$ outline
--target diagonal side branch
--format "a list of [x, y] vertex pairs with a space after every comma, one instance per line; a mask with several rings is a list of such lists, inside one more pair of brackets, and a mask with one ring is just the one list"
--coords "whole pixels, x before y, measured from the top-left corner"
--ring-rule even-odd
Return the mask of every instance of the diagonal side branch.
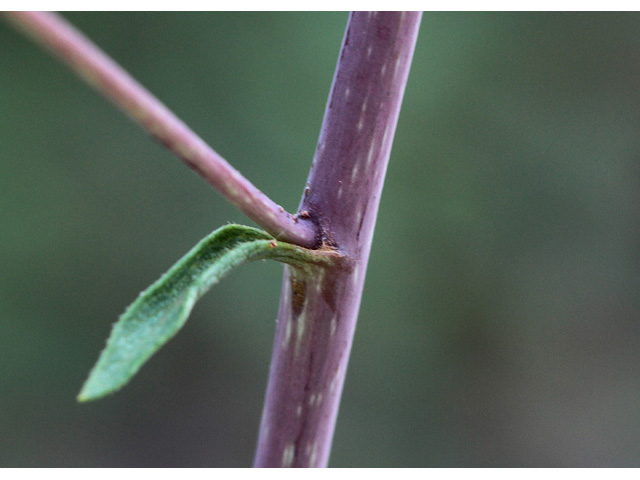
[[278, 239], [310, 248], [317, 246], [317, 231], [312, 221], [297, 218], [288, 213], [259, 190], [235, 169], [178, 118], [172, 112], [86, 37], [56, 14], [44, 12], [4, 12], [5, 16], [36, 41], [47, 48], [67, 64], [84, 80], [110, 100], [145, 130], [202, 176], [236, 207]]

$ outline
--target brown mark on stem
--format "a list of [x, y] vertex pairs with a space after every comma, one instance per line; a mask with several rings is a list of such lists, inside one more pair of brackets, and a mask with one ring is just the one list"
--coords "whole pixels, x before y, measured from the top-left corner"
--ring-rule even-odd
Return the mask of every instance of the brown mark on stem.
[[297, 275], [295, 270], [290, 277], [290, 283], [292, 295], [291, 300], [292, 311], [295, 317], [299, 317], [303, 309], [306, 297], [306, 283], [301, 277], [301, 275]]

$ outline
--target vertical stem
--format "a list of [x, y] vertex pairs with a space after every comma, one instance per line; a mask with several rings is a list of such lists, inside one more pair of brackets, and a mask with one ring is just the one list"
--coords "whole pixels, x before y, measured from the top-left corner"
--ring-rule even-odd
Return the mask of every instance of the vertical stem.
[[417, 36], [421, 14], [417, 12], [357, 12], [350, 15], [314, 159], [300, 209], [300, 216], [309, 216], [323, 231], [323, 243], [336, 248], [353, 260], [353, 269], [318, 270], [308, 274], [285, 268], [273, 354], [255, 461], [256, 467], [324, 467], [327, 463], [357, 317], [380, 197], [399, 112]]

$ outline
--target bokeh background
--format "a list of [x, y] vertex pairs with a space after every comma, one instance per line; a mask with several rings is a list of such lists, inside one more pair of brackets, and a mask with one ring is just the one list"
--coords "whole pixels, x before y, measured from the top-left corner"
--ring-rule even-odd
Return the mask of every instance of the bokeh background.
[[[335, 466], [416, 467], [483, 466], [640, 466], [640, 14], [427, 13], [424, 17], [389, 168], [330, 465]], [[78, 405], [74, 399], [119, 313], [144, 289], [202, 237], [227, 221], [252, 224], [196, 175], [46, 53], [2, 22], [0, 26], [0, 467], [251, 466], [271, 353], [281, 275], [280, 264], [259, 262], [236, 271], [200, 301], [185, 328], [120, 393], [92, 404]], [[341, 13], [70, 13], [65, 16], [116, 59], [250, 179], [291, 212], [297, 208], [312, 157], [347, 18]]]

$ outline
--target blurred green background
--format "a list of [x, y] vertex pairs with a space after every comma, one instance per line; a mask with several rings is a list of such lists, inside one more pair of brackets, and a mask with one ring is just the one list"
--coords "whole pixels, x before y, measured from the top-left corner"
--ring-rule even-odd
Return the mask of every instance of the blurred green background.
[[[391, 158], [330, 465], [335, 466], [640, 466], [640, 14], [428, 13], [424, 17]], [[74, 399], [119, 313], [145, 288], [203, 236], [228, 221], [251, 224], [196, 175], [46, 53], [2, 22], [0, 26], [0, 467], [81, 466], [90, 467], [251, 466], [272, 346], [281, 275], [280, 264], [262, 263], [242, 267], [199, 302], [187, 326], [120, 393], [92, 404], [78, 405]], [[344, 13], [68, 13], [67, 17], [135, 76], [245, 175], [289, 211], [295, 211], [306, 180], [347, 18]]]

